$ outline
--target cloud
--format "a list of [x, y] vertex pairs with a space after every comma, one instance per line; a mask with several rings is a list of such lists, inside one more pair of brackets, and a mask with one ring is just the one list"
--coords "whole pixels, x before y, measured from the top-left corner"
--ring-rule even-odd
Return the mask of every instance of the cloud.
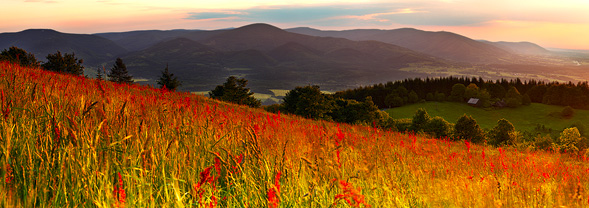
[[355, 4], [303, 6], [289, 6], [257, 7], [240, 10], [190, 12], [186, 18], [190, 20], [212, 20], [214, 19], [225, 20], [229, 19], [237, 21], [274, 23], [287, 23], [312, 25], [335, 24], [333, 26], [343, 26], [352, 23], [381, 25], [385, 24], [404, 25], [452, 25], [450, 26], [481, 24], [493, 19], [468, 11], [457, 11], [450, 7], [446, 8], [442, 8], [420, 4], [416, 4], [398, 3], [399, 4]]

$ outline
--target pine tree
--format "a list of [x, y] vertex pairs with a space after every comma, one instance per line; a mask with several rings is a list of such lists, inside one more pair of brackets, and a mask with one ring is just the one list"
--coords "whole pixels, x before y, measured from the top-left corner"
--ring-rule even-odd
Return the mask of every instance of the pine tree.
[[123, 83], [129, 84], [133, 83], [133, 80], [131, 75], [129, 75], [126, 66], [123, 62], [121, 58], [117, 58], [115, 63], [111, 69], [110, 73], [108, 74], [109, 80], [120, 84], [125, 84]]
[[100, 69], [97, 70], [97, 74], [96, 78], [99, 80], [104, 80], [104, 76], [103, 74], [104, 66], [102, 70]]
[[161, 76], [157, 82], [158, 85], [160, 85], [160, 88], [164, 89], [164, 88], [169, 90], [171, 91], [175, 91], [181, 84], [181, 82], [171, 73], [169, 73], [168, 65], [166, 65], [166, 67], [164, 71], [162, 71], [162, 75]]

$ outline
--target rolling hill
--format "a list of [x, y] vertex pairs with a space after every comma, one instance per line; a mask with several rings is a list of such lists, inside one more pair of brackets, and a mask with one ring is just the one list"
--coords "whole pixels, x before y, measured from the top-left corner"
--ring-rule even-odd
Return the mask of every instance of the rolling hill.
[[63, 53], [75, 53], [76, 57], [84, 59], [85, 65], [93, 66], [97, 66], [106, 62], [116, 59], [116, 57], [127, 53], [128, 51], [114, 42], [105, 38], [94, 35], [82, 34], [73, 34], [63, 33], [48, 29], [32, 29], [14, 33], [0, 33], [0, 49], [8, 48], [12, 46], [16, 46], [34, 54], [40, 60], [44, 60], [46, 56], [59, 50]]
[[503, 59], [510, 58], [514, 55], [507, 51], [492, 45], [473, 40], [464, 36], [448, 32], [432, 32], [419, 30], [411, 28], [405, 28], [390, 30], [356, 30], [334, 31], [325, 31], [309, 28], [295, 28], [286, 30], [291, 32], [310, 35], [326, 37], [337, 37], [360, 41], [367, 40], [373, 40], [393, 44], [434, 56], [446, 59], [460, 62], [479, 63], [493, 63], [502, 62]]

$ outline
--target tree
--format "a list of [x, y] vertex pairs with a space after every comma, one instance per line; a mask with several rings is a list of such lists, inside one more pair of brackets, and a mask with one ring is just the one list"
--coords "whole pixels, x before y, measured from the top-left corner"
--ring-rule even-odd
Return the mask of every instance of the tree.
[[441, 117], [437, 116], [433, 118], [430, 121], [424, 125], [424, 132], [428, 133], [436, 138], [442, 138], [450, 135], [451, 129], [451, 124]]
[[526, 106], [531, 104], [532, 101], [531, 100], [530, 96], [528, 94], [524, 94], [522, 97], [522, 105], [526, 105]]
[[436, 92], [435, 95], [435, 100], [439, 102], [447, 101], [446, 100], [446, 95], [444, 93], [440, 92]]
[[39, 62], [32, 53], [28, 53], [23, 49], [13, 46], [8, 49], [8, 50], [4, 49], [0, 54], [0, 61], [7, 61], [11, 63], [16, 63], [20, 65], [20, 66], [29, 67], [38, 67], [40, 66]]
[[454, 127], [454, 138], [457, 140], [467, 140], [475, 143], [480, 142], [484, 140], [484, 135], [482, 130], [478, 124], [477, 124], [476, 120], [471, 117], [465, 114], [459, 118]]
[[391, 93], [385, 97], [385, 103], [389, 108], [392, 107], [399, 107], [404, 105], [404, 100], [396, 93]]
[[577, 151], [579, 150], [577, 146], [579, 142], [583, 139], [580, 134], [580, 133], [576, 127], [571, 127], [573, 128], [567, 128], [561, 133], [557, 143], [555, 145], [558, 149], [566, 151]]
[[377, 106], [373, 103], [371, 97], [366, 97], [363, 102], [359, 102], [355, 100], [343, 99], [341, 98], [335, 99], [334, 104], [333, 110], [329, 114], [334, 121], [338, 122], [354, 124], [359, 123], [370, 124], [374, 122], [379, 123], [381, 122], [381, 119], [388, 119], [382, 117]]
[[428, 101], [434, 101], [435, 99], [434, 94], [430, 92], [429, 91], [426, 95], [425, 100]]
[[510, 87], [505, 96], [506, 102], [508, 107], [512, 107], [513, 108], [518, 107], [522, 105], [522, 96], [516, 88], [512, 86], [513, 87]]
[[410, 129], [416, 132], [422, 130], [425, 126], [430, 120], [430, 117], [426, 110], [422, 108], [419, 108], [416, 112], [412, 120], [412, 123]]
[[115, 62], [115, 63], [111, 69], [110, 73], [108, 74], [109, 80], [120, 84], [129, 84], [133, 83], [133, 80], [131, 75], [129, 75], [126, 66], [121, 58], [117, 58]]
[[307, 118], [320, 119], [330, 119], [329, 113], [332, 111], [333, 106], [333, 102], [325, 95], [320, 91], [319, 86], [306, 86], [304, 87], [297, 87], [293, 90], [289, 91], [283, 99], [283, 108], [285, 112], [293, 114], [302, 116]]
[[103, 74], [104, 67], [103, 70], [99, 69], [97, 71], [96, 79], [100, 80], [104, 80], [104, 72]]
[[159, 84], [161, 89], [167, 89], [171, 91], [175, 91], [181, 84], [181, 82], [171, 73], [169, 73], [168, 65], [166, 65], [166, 67], [164, 71], [162, 71], [162, 74], [157, 82], [158, 86]]
[[419, 101], [419, 97], [415, 91], [411, 90], [407, 97], [408, 99], [408, 103], [417, 103]]
[[497, 124], [491, 131], [489, 136], [490, 138], [490, 143], [496, 146], [505, 145], [511, 145], [516, 143], [514, 135], [515, 129], [512, 123], [507, 120], [503, 118], [499, 120], [498, 120]]
[[464, 94], [464, 97], [462, 97], [466, 100], [476, 97], [479, 91], [479, 87], [476, 84], [472, 83], [466, 87]]
[[209, 93], [209, 97], [216, 99], [234, 103], [241, 105], [246, 105], [252, 107], [261, 107], [261, 101], [253, 97], [254, 92], [251, 92], [249, 88], [246, 88], [248, 80], [242, 78], [238, 79], [231, 75], [223, 85], [219, 85]]
[[76, 58], [74, 53], [70, 54], [66, 53], [62, 56], [61, 52], [59, 50], [54, 54], [50, 54], [46, 56], [47, 62], [42, 64], [42, 67], [47, 70], [62, 73], [67, 73], [80, 76], [84, 74], [83, 73], [84, 67], [82, 66], [83, 60], [81, 59], [79, 60]]
[[453, 85], [451, 93], [449, 97], [450, 100], [458, 102], [463, 102], [466, 89], [466, 86], [463, 84], [459, 83]]

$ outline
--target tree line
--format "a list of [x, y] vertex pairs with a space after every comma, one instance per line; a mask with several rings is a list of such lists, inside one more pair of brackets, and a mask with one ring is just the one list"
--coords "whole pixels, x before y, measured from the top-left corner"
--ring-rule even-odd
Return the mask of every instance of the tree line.
[[[74, 53], [68, 53], [62, 54], [59, 50], [55, 53], [46, 55], [47, 62], [42, 63], [36, 59], [34, 55], [18, 47], [13, 46], [8, 49], [4, 49], [0, 54], [0, 61], [6, 61], [26, 67], [32, 67], [36, 68], [40, 67], [46, 70], [61, 73], [65, 73], [83, 77], [84, 73], [83, 59], [76, 58]], [[103, 70], [97, 69], [97, 80], [104, 80], [104, 73], [108, 77], [108, 81], [115, 82], [121, 84], [133, 84], [133, 77], [129, 74], [125, 64], [121, 58], [116, 58], [115, 62], [107, 75], [103, 68]], [[167, 64], [166, 67], [156, 83], [163, 89], [174, 91], [182, 84], [172, 73], [170, 73]]]
[[423, 78], [406, 79], [397, 81], [378, 84], [338, 92], [334, 95], [340, 98], [357, 100], [361, 100], [368, 96], [372, 97], [374, 104], [381, 108], [387, 108], [396, 107], [423, 101], [445, 101], [464, 102], [471, 98], [479, 98], [482, 107], [489, 107], [501, 100], [507, 107], [516, 107], [534, 102], [552, 105], [569, 106], [578, 109], [589, 109], [589, 85], [587, 81], [575, 83], [570, 82], [566, 83], [531, 80], [522, 81], [518, 78], [509, 80], [505, 79], [495, 80], [484, 80], [481, 78], [455, 77], [451, 77], [431, 78]]
[[[583, 136], [582, 130], [575, 126], [567, 127], [563, 131], [556, 135], [527, 132], [521, 132], [516, 130], [511, 122], [505, 119], [498, 120], [496, 126], [489, 130], [485, 130], [480, 127], [475, 119], [465, 114], [458, 119], [455, 123], [450, 123], [438, 116], [431, 118], [425, 109], [422, 108], [417, 110], [412, 119], [393, 119], [389, 127], [395, 130], [405, 132], [412, 132], [422, 134], [426, 134], [436, 138], [446, 139], [456, 141], [465, 141], [473, 143], [485, 143], [496, 147], [503, 146], [511, 146], [524, 148], [541, 149], [550, 149], [565, 152], [581, 152], [589, 148], [589, 139]], [[564, 113], [568, 111], [565, 107]]]

